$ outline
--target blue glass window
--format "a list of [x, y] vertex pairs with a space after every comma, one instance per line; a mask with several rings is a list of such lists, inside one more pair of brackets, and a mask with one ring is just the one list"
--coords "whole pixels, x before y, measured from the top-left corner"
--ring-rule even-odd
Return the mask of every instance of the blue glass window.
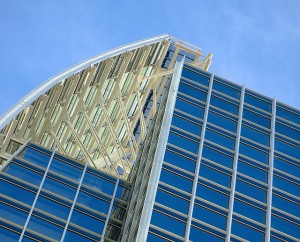
[[80, 178], [82, 173], [82, 170], [65, 162], [55, 159], [53, 159], [50, 166], [50, 170], [56, 172], [73, 180], [78, 181], [79, 181]]
[[252, 165], [249, 163], [239, 160], [238, 165], [238, 169], [237, 167], [238, 172], [242, 173], [248, 176], [258, 180], [266, 183], [268, 178], [267, 176], [267, 172], [261, 169], [260, 169], [253, 164]]
[[223, 99], [220, 98], [213, 95], [212, 94], [210, 101], [211, 105], [215, 106], [216, 107], [231, 113], [235, 115], [238, 115], [238, 106], [228, 102]]
[[234, 98], [239, 99], [240, 97], [240, 91], [228, 86], [223, 83], [216, 81], [214, 81], [213, 84], [213, 89], [222, 93], [230, 96]]
[[175, 133], [171, 132], [169, 134], [168, 143], [170, 143], [176, 146], [191, 152], [197, 154], [198, 152], [198, 148], [199, 144], [189, 139], [183, 137]]
[[243, 202], [236, 199], [234, 202], [234, 212], [239, 213], [239, 214], [254, 220], [263, 224], [265, 223], [265, 212], [255, 207]]
[[236, 127], [237, 123], [236, 122], [222, 116], [213, 112], [209, 111], [208, 119], [208, 123], [209, 122], [213, 124], [228, 130], [232, 132], [236, 132]]
[[31, 205], [34, 199], [35, 195], [34, 193], [24, 189], [12, 184], [5, 181], [0, 181], [0, 194], [2, 194], [27, 204], [30, 205]]
[[104, 225], [104, 221], [99, 220], [88, 215], [82, 212], [76, 211], [78, 210], [73, 210], [73, 212], [71, 218], [71, 222], [86, 229], [94, 232], [100, 234], [102, 233]]
[[182, 213], [187, 214], [189, 207], [189, 202], [185, 200], [184, 199], [167, 192], [162, 190], [158, 189], [156, 194], [156, 198], [155, 201], [166, 206]]
[[269, 136], [261, 132], [255, 130], [244, 125], [242, 125], [241, 131], [241, 135], [244, 136], [244, 137], [259, 143], [266, 146], [269, 146]]
[[92, 240], [85, 237], [82, 235], [75, 233], [71, 231], [67, 230], [66, 234], [64, 238], [64, 242], [74, 242], [78, 241], [83, 242], [89, 242]]
[[27, 213], [14, 207], [12, 207], [6, 204], [2, 203], [0, 203], [0, 217], [1, 219], [5, 219], [9, 221], [13, 222], [21, 226], [23, 226], [24, 225], [28, 215]]
[[191, 192], [192, 188], [192, 180], [185, 178], [169, 171], [164, 169], [161, 170], [160, 181], [170, 185], [187, 192]]
[[158, 212], [154, 210], [152, 213], [152, 217], [150, 223], [159, 227], [162, 229], [169, 231], [180, 236], [184, 236], [186, 224], [183, 222], [174, 218], [168, 216], [164, 214]]
[[220, 229], [225, 230], [226, 226], [226, 217], [208, 209], [208, 208], [200, 206], [195, 204], [194, 207], [193, 213], [193, 217], [199, 220], [216, 227]]
[[76, 190], [73, 188], [57, 181], [49, 178], [50, 177], [47, 177], [43, 185], [43, 189], [45, 189], [49, 191], [64, 197], [72, 200], [74, 198]]
[[272, 104], [263, 100], [248, 94], [246, 90], [245, 97], [245, 103], [247, 103], [257, 108], [259, 108], [265, 111], [270, 112], [271, 112], [272, 106]]
[[[279, 106], [277, 106], [276, 113], [277, 116], [285, 119], [291, 122], [293, 122], [299, 125], [300, 125], [300, 115], [298, 115], [295, 113], [289, 111]], [[286, 107], [287, 109], [289, 108], [287, 107]]]
[[262, 242], [264, 241], [264, 233], [261, 232], [250, 227], [239, 222], [233, 220], [232, 223], [232, 232], [233, 234], [245, 239], [249, 241], [253, 241], [257, 242], [261, 241]]
[[23, 157], [22, 158], [28, 161], [43, 167], [47, 167], [48, 164], [50, 159], [50, 156], [35, 150], [30, 148], [27, 148], [26, 150], [21, 153], [21, 157], [23, 154]]
[[193, 241], [197, 242], [196, 241], [219, 242], [223, 242], [224, 240], [215, 236], [214, 235], [204, 231], [196, 228], [192, 226], [190, 231], [190, 235], [189, 240]]
[[282, 240], [275, 238], [271, 236], [270, 238], [270, 242], [282, 242]]
[[157, 236], [159, 235], [156, 235], [149, 233], [146, 241], [149, 242], [166, 242], [169, 240], [166, 240], [160, 237]]
[[274, 168], [276, 168], [282, 171], [297, 177], [300, 177], [300, 166], [297, 166], [296, 164], [285, 161], [280, 159], [276, 157], [274, 159]]
[[196, 196], [197, 196], [211, 202], [223, 207], [226, 208], [228, 207], [229, 197], [226, 195], [210, 188], [200, 184], [197, 185]]
[[194, 116], [198, 118], [203, 118], [204, 113], [204, 109], [201, 107], [193, 104], [182, 99], [178, 98], [177, 97], [175, 105], [175, 109], [178, 109], [184, 112]]
[[275, 139], [275, 149], [278, 151], [293, 157], [297, 159], [300, 159], [300, 148], [294, 147], [296, 146], [289, 145], [289, 144], [284, 142], [277, 139]]
[[300, 140], [300, 131], [287, 126], [282, 124], [278, 122], [276, 122], [276, 124], [275, 128], [276, 132], [284, 135], [290, 138], [294, 139], [298, 141]]
[[174, 115], [172, 119], [172, 123], [171, 124], [179, 128], [189, 132], [196, 135], [200, 136], [201, 128], [202, 126], [196, 124], [180, 117]]
[[[273, 180], [273, 186], [278, 188], [284, 191], [294, 195], [300, 197], [300, 186], [290, 181], [276, 175], [274, 175]], [[299, 182], [298, 183], [299, 185]]]
[[296, 238], [300, 238], [300, 232], [299, 225], [297, 225], [281, 218], [274, 215], [272, 215], [271, 220], [271, 227], [278, 230], [283, 232], [287, 234], [295, 237]]
[[213, 161], [224, 166], [229, 167], [227, 168], [232, 168], [233, 161], [233, 157], [228, 156], [222, 153], [210, 148], [206, 146], [203, 147], [202, 155], [203, 157]]
[[243, 181], [237, 180], [236, 183], [236, 191], [246, 195], [252, 198], [257, 199], [257, 200], [262, 202], [266, 202], [266, 192], [263, 190], [259, 188], [249, 184]]
[[288, 200], [288, 198], [283, 198], [274, 194], [273, 193], [272, 200], [272, 206], [276, 208], [280, 209], [285, 212], [289, 213], [295, 216], [300, 217], [300, 203], [298, 200], [299, 204], [297, 204], [293, 202]]
[[211, 130], [207, 129], [206, 128], [205, 135], [205, 139], [209, 140], [215, 143], [225, 147], [229, 149], [234, 149], [235, 143], [235, 141], [223, 135]]
[[66, 206], [54, 201], [49, 199], [42, 196], [39, 196], [36, 203], [35, 208], [40, 209], [43, 211], [55, 216], [59, 216], [58, 217], [66, 220], [69, 214], [70, 208]]
[[183, 68], [182, 72], [182, 76], [186, 78], [199, 83], [203, 85], [208, 86], [209, 80], [209, 78], [201, 75], [201, 74], [194, 72], [185, 68]]
[[268, 128], [270, 128], [270, 119], [258, 114], [251, 111], [247, 109], [244, 109], [243, 112], [243, 118], [248, 120], [254, 123], [262, 126]]
[[268, 158], [269, 160], [268, 154], [263, 152], [259, 150], [246, 145], [242, 143], [241, 143], [239, 147], [239, 152], [244, 155], [249, 157], [257, 161], [261, 162], [265, 164], [268, 164]]
[[18, 238], [19, 240], [20, 235], [12, 231], [7, 229], [8, 228], [4, 228], [0, 226], [0, 241], [11, 242], [18, 241]]
[[63, 227], [60, 227], [50, 222], [44, 220], [33, 215], [30, 218], [27, 228], [42, 234], [47, 236], [51, 238], [56, 240], [60, 240], [63, 232]]
[[109, 203], [96, 197], [96, 196], [91, 195], [82, 191], [80, 191], [76, 202], [84, 205], [90, 208], [103, 213], [108, 213]]
[[164, 162], [165, 161], [178, 167], [186, 170], [190, 172], [194, 172], [195, 168], [195, 164], [196, 164], [195, 160], [192, 160], [179, 154], [172, 152], [168, 150], [166, 150], [164, 158]]
[[179, 85], [179, 87], [178, 91], [185, 94], [197, 99], [198, 100], [200, 100], [204, 102], [206, 101], [206, 93], [204, 91], [194, 88], [190, 85], [187, 84], [189, 83], [185, 83], [181, 81]]
[[113, 194], [113, 192], [115, 184], [105, 179], [98, 176], [91, 174], [93, 173], [86, 172], [83, 180], [83, 184], [84, 184], [101, 192], [111, 195]]
[[22, 180], [30, 183], [34, 185], [39, 186], [43, 176], [27, 168], [21, 166], [14, 163], [10, 163], [8, 167], [5, 169], [5, 173], [9, 174]]
[[199, 176], [200, 175], [202, 177], [210, 180], [226, 187], [230, 187], [231, 180], [230, 176], [227, 175], [221, 172], [211, 168], [211, 167], [206, 166], [202, 164], [200, 168]]

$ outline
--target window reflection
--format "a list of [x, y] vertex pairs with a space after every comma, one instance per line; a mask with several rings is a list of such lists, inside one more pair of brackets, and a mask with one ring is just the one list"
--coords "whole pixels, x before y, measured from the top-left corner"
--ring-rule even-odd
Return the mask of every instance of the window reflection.
[[190, 193], [192, 188], [192, 180], [185, 178], [176, 174], [165, 169], [162, 169], [160, 177], [160, 181], [175, 187], [182, 190]]
[[263, 190], [255, 186], [243, 181], [239, 180], [237, 180], [236, 183], [236, 191], [246, 195], [250, 197], [251, 198], [255, 199], [262, 202], [266, 202], [266, 191]]
[[170, 150], [166, 150], [164, 158], [164, 162], [165, 161], [178, 167], [186, 170], [190, 172], [194, 172], [196, 163], [196, 159], [191, 159], [186, 156], [183, 155], [185, 154], [174, 153], [176, 152], [171, 152]]
[[193, 213], [193, 217], [199, 220], [216, 227], [220, 229], [221, 229], [225, 230], [226, 226], [226, 217], [216, 212], [211, 210], [206, 207], [201, 206], [195, 203]]
[[181, 75], [186, 78], [194, 81], [206, 86], [208, 86], [209, 78], [206, 77], [193, 71], [186, 68], [183, 68], [182, 73]]
[[194, 104], [185, 100], [178, 98], [177, 97], [175, 105], [175, 109], [178, 109], [182, 111], [198, 118], [203, 118], [204, 113], [204, 109], [203, 108], [199, 106], [195, 103]]
[[[230, 87], [224, 83], [214, 80], [213, 85], [213, 89], [222, 93], [223, 94], [225, 94], [237, 99], [241, 98], [240, 97], [240, 91], [235, 89], [231, 87]], [[224, 80], [223, 82], [225, 82]]]
[[176, 196], [173, 194], [171, 194], [163, 190], [159, 189], [156, 194], [156, 198], [155, 201], [166, 206], [175, 210], [183, 213], [186, 214], [188, 213], [189, 203], [190, 202], [181, 197]]
[[216, 204], [225, 208], [229, 207], [228, 206], [229, 198], [230, 197], [226, 195], [211, 188], [198, 183], [196, 192], [196, 196], [197, 196], [204, 199], [208, 201]]
[[197, 99], [198, 100], [200, 100], [204, 102], [206, 101], [206, 93], [203, 91], [195, 88], [190, 85], [192, 84], [184, 80], [181, 80], [178, 91], [185, 94]]
[[233, 234], [238, 236], [249, 241], [262, 242], [264, 241], [264, 233], [261, 232], [244, 224], [233, 220], [232, 225], [232, 232]]
[[185, 229], [186, 224], [183, 222], [174, 218], [173, 218], [161, 213], [154, 210], [152, 213], [151, 221], [150, 223], [157, 226], [162, 229], [169, 231], [180, 236], [184, 237]]
[[234, 212], [236, 212], [244, 216], [254, 220], [263, 224], [265, 223], [265, 212], [258, 208], [244, 202], [235, 199], [234, 204]]

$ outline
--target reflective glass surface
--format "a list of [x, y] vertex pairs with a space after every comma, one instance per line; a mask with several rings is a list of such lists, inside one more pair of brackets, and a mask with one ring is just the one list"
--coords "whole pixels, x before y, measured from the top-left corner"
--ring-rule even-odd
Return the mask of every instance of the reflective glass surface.
[[177, 97], [175, 105], [175, 109], [181, 110], [182, 111], [190, 115], [194, 116], [198, 118], [203, 118], [204, 113], [204, 109], [196, 103], [193, 103], [189, 101], [178, 98]]
[[180, 236], [184, 236], [185, 228], [185, 223], [181, 221], [171, 217], [165, 214], [161, 213], [157, 211], [153, 211], [152, 214], [151, 221], [150, 223], [160, 228], [171, 232]]
[[101, 234], [103, 230], [104, 225], [104, 221], [102, 221], [91, 216], [86, 214], [86, 213], [75, 210], [74, 210], [71, 217], [71, 222], [86, 229], [96, 233]]
[[165, 169], [162, 169], [160, 177], [160, 181], [180, 189], [187, 192], [191, 192], [192, 186], [192, 180], [191, 180]]
[[176, 153], [169, 150], [166, 150], [164, 158], [164, 161], [168, 162], [170, 164], [174, 165], [178, 167], [186, 170], [190, 172], [194, 172], [196, 163], [196, 159], [195, 158], [191, 159], [191, 158], [182, 153], [182, 154], [176, 152]]
[[226, 217], [216, 212], [211, 210], [206, 207], [195, 205], [194, 208], [193, 213], [193, 217], [199, 220], [223, 230], [226, 228]]
[[238, 236], [249, 241], [255, 241], [259, 242], [259, 241], [263, 242], [264, 240], [264, 233], [255, 229], [240, 222], [233, 220], [232, 223], [232, 232], [233, 234]]
[[197, 154], [199, 144], [195, 141], [184, 137], [179, 134], [174, 132], [170, 132], [169, 134], [168, 143], [169, 143], [181, 148], [193, 153]]
[[239, 200], [236, 199], [234, 202], [234, 212], [239, 213], [239, 214], [254, 220], [263, 224], [265, 223], [265, 212], [262, 210], [249, 203], [243, 202]]
[[47, 221], [35, 216], [31, 216], [28, 224], [27, 229], [29, 229], [37, 232], [47, 236], [55, 240], [60, 240], [61, 237], [63, 232], [63, 227], [62, 227], [50, 222], [51, 221]]
[[68, 216], [70, 211], [70, 207], [69, 207], [51, 199], [43, 197], [44, 196], [39, 196], [36, 203], [35, 208], [39, 209], [46, 212], [50, 214], [66, 220]]
[[14, 207], [8, 205], [4, 203], [0, 203], [0, 217], [1, 219], [5, 219], [9, 221], [11, 221], [21, 226], [23, 226], [24, 225], [28, 215], [28, 213]]
[[156, 202], [157, 202], [170, 208], [183, 213], [186, 214], [187, 214], [189, 206], [189, 201], [188, 201], [183, 198], [170, 193], [166, 191], [162, 190], [159, 189], [156, 194]]
[[229, 197], [225, 194], [212, 188], [213, 187], [208, 187], [201, 184], [198, 184], [197, 186], [196, 195], [199, 197], [223, 207], [226, 208], [228, 207]]
[[190, 240], [195, 241], [199, 241], [200, 237], [202, 241], [219, 242], [225, 241], [224, 240], [220, 238], [215, 236], [212, 234], [208, 232], [192, 226], [190, 232]]
[[19, 165], [15, 163], [11, 163], [6, 169], [6, 173], [23, 180], [37, 186], [39, 186], [42, 179], [42, 175], [35, 172], [25, 167]]
[[192, 69], [183, 68], [181, 76], [194, 81], [198, 83], [203, 85], [208, 86], [209, 78], [206, 77], [202, 75], [191, 70]]
[[1, 181], [0, 189], [0, 193], [14, 199], [18, 201], [21, 201], [26, 204], [31, 205], [34, 199], [35, 194], [32, 192], [20, 187], [16, 186], [15, 184], [9, 183], [5, 181]]
[[76, 192], [75, 188], [72, 187], [62, 183], [56, 180], [47, 177], [43, 185], [43, 189], [44, 189], [57, 194], [64, 197], [72, 200], [74, 197]]

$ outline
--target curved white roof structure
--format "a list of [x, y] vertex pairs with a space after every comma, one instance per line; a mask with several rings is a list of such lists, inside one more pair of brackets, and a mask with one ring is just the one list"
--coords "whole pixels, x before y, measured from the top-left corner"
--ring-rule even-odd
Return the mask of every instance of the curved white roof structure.
[[114, 49], [87, 60], [49, 79], [22, 99], [0, 119], [0, 164], [8, 159], [20, 146], [29, 140], [48, 148], [58, 147], [59, 152], [83, 162], [89, 162], [92, 166], [115, 175], [118, 166], [124, 170], [123, 177], [126, 178], [130, 171], [137, 154], [139, 146], [143, 141], [160, 102], [162, 96], [172, 74], [175, 61], [185, 56], [191, 64], [206, 70], [210, 65], [212, 54], [203, 57], [200, 49], [166, 35], [163, 35], [144, 40]]

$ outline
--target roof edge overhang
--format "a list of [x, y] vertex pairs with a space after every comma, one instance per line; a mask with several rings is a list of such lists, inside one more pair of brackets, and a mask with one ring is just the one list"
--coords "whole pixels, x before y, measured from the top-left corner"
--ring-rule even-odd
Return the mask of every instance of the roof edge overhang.
[[54, 86], [59, 83], [71, 76], [83, 70], [91, 65], [120, 54], [143, 46], [163, 41], [164, 40], [169, 40], [173, 38], [166, 34], [161, 35], [131, 43], [100, 54], [94, 57], [88, 59], [60, 73], [52, 77], [43, 83], [32, 91], [19, 101], [0, 117], [0, 130], [2, 129], [14, 118], [22, 111], [33, 102], [41, 95], [48, 91]]

